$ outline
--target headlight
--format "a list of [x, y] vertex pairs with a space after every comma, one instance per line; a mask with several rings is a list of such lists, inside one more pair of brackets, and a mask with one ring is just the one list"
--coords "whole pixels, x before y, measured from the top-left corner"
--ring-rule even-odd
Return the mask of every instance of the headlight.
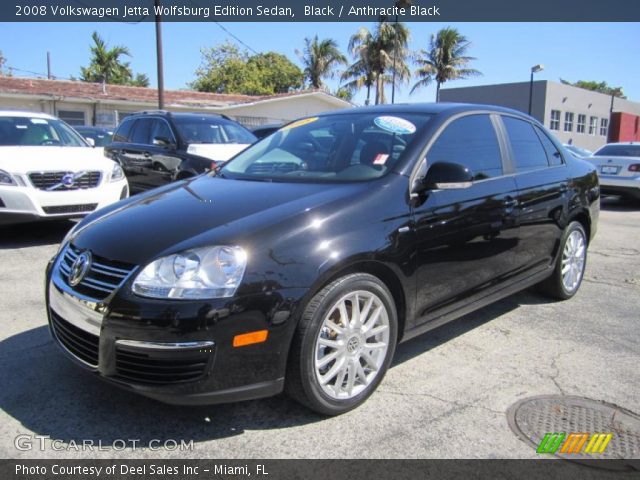
[[132, 287], [133, 292], [141, 296], [155, 298], [188, 299], [200, 299], [223, 298], [233, 296], [242, 280], [247, 262], [246, 252], [239, 246], [214, 246], [198, 248], [163, 257], [147, 265], [137, 276]]
[[117, 181], [123, 178], [124, 177], [124, 173], [122, 169], [119, 164], [115, 163], [111, 174], [111, 180], [112, 182]]
[[15, 181], [10, 173], [3, 170], [0, 170], [0, 185], [17, 185], [16, 181]]

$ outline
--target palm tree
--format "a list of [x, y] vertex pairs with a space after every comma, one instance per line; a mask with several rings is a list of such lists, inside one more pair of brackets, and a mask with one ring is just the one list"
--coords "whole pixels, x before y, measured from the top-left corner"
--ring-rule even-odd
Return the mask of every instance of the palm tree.
[[302, 55], [299, 54], [304, 65], [304, 74], [312, 87], [318, 89], [324, 88], [323, 78], [334, 78], [335, 69], [338, 65], [347, 63], [346, 57], [339, 51], [336, 41], [332, 39], [327, 39], [319, 40], [317, 34], [313, 39], [305, 38], [305, 47]]
[[342, 87], [352, 91], [356, 91], [364, 87], [367, 89], [367, 94], [365, 104], [369, 106], [370, 100], [371, 88], [375, 85], [376, 75], [373, 64], [374, 39], [368, 29], [362, 27], [358, 32], [351, 37], [349, 44], [349, 50], [355, 61], [345, 70], [341, 76], [341, 80], [347, 82]]
[[450, 80], [463, 79], [473, 76], [482, 75], [478, 70], [466, 67], [475, 58], [466, 55], [470, 43], [467, 38], [459, 33], [457, 29], [450, 27], [439, 30], [436, 35], [431, 35], [429, 50], [421, 50], [415, 60], [419, 67], [414, 73], [420, 78], [412, 88], [411, 93], [418, 89], [431, 84], [434, 79], [436, 83], [436, 102], [439, 101], [440, 88], [442, 84]]
[[407, 55], [407, 44], [409, 37], [409, 31], [403, 23], [393, 24], [383, 19], [379, 21], [373, 32], [364, 27], [351, 37], [349, 45], [352, 53], [357, 60], [343, 75], [348, 74], [348, 78], [354, 78], [356, 82], [360, 78], [359, 85], [367, 86], [369, 82], [376, 87], [376, 95], [375, 104], [386, 104], [385, 87], [393, 82], [395, 69], [395, 80], [398, 84], [407, 80], [410, 74], [406, 61]]
[[94, 30], [92, 37], [94, 44], [90, 49], [92, 55], [89, 67], [81, 67], [81, 80], [89, 82], [104, 82], [110, 84], [121, 84], [143, 86], [148, 86], [149, 82], [147, 76], [143, 74], [139, 74], [134, 78], [129, 63], [121, 60], [122, 56], [131, 56], [129, 49], [124, 46], [116, 46], [109, 49], [101, 37]]

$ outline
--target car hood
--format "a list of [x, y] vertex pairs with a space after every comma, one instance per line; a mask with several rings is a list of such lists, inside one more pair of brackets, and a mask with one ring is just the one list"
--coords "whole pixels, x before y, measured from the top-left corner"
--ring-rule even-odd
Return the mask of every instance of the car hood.
[[41, 146], [1, 146], [0, 151], [0, 169], [16, 174], [24, 174], [34, 171], [59, 171], [59, 170], [76, 172], [86, 170], [98, 170], [110, 173], [114, 162], [104, 157], [103, 148], [80, 147]]
[[226, 161], [249, 146], [249, 144], [189, 144], [187, 150], [188, 153], [210, 159], [216, 161]]
[[99, 256], [132, 264], [143, 265], [160, 256], [199, 246], [218, 244], [256, 245], [259, 241], [256, 233], [275, 225], [285, 223], [285, 228], [278, 230], [278, 235], [285, 235], [296, 228], [295, 218], [301, 215], [308, 216], [310, 221], [320, 207], [364, 191], [367, 187], [362, 184], [311, 184], [232, 180], [204, 175], [194, 179], [175, 183], [173, 187], [149, 192], [137, 200], [130, 199], [123, 205], [90, 222], [78, 231], [72, 241], [79, 249], [89, 249]]

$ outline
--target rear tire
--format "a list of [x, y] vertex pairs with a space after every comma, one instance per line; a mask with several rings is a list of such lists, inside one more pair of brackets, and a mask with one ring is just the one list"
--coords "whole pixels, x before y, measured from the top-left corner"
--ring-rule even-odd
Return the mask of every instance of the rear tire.
[[357, 273], [339, 278], [326, 286], [311, 299], [306, 306], [294, 337], [289, 357], [285, 388], [288, 395], [309, 408], [324, 415], [339, 415], [362, 404], [375, 390], [383, 378], [393, 357], [397, 338], [397, 313], [393, 298], [387, 287], [377, 278], [369, 274]]
[[553, 298], [563, 300], [573, 297], [579, 289], [582, 282], [587, 260], [587, 245], [588, 241], [584, 228], [580, 222], [572, 221], [565, 230], [561, 238], [560, 249], [554, 270], [551, 276], [539, 284], [539, 290], [543, 293]]

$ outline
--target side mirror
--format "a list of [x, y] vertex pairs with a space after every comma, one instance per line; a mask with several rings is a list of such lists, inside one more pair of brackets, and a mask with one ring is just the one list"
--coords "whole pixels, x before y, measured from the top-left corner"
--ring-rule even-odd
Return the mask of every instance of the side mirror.
[[87, 142], [91, 147], [95, 147], [95, 141], [94, 139], [89, 137], [85, 137], [85, 139]]
[[169, 139], [165, 137], [161, 136], [158, 136], [153, 139], [153, 145], [167, 147], [174, 146], [173, 142]]
[[468, 168], [458, 163], [440, 162], [436, 162], [429, 167], [427, 173], [420, 183], [419, 187], [422, 191], [426, 190], [443, 189], [461, 189], [471, 187], [473, 180], [473, 176]]

